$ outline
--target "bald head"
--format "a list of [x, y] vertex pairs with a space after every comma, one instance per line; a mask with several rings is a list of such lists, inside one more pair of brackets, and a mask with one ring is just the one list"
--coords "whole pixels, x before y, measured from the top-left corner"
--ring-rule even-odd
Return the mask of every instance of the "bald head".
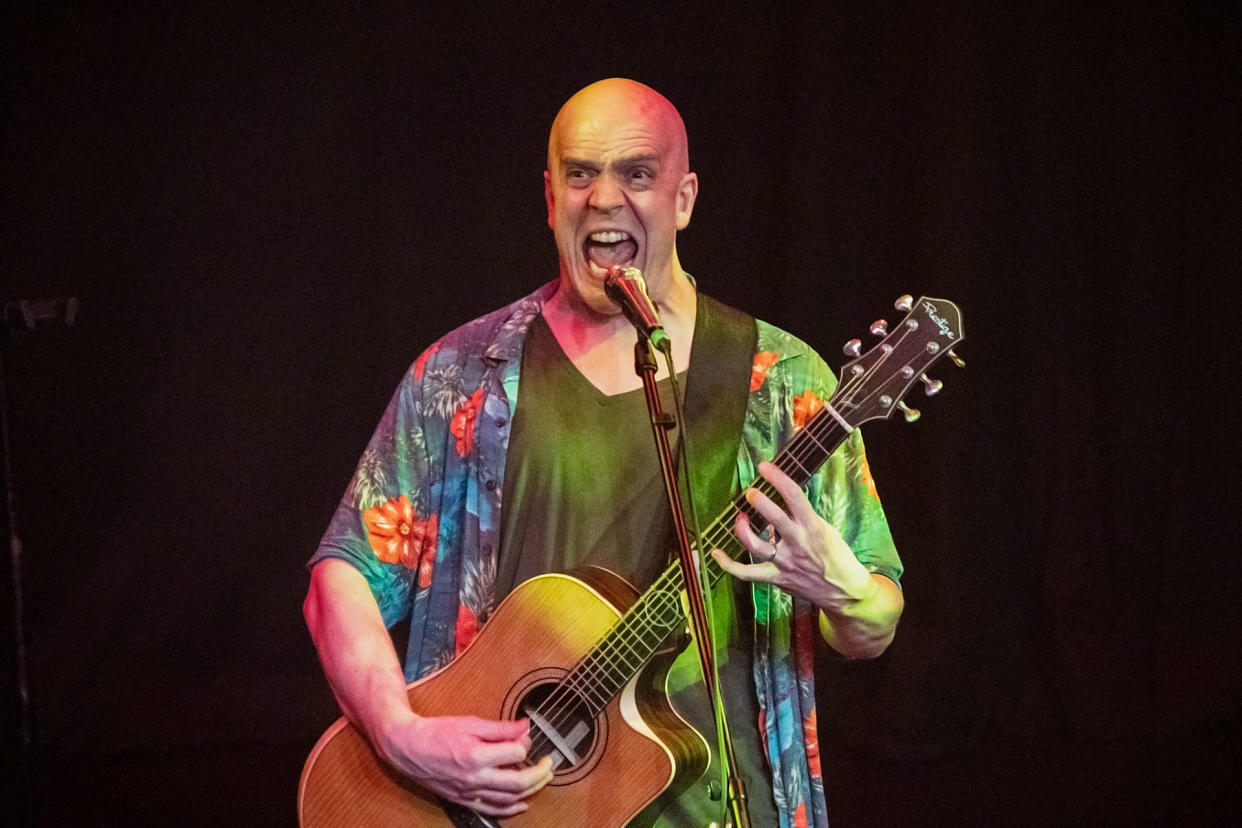
[[572, 96], [562, 107], [555, 118], [550, 132], [547, 161], [549, 170], [554, 169], [563, 148], [581, 137], [628, 128], [646, 131], [657, 139], [670, 166], [670, 172], [685, 173], [689, 171], [687, 134], [681, 117], [674, 106], [662, 95], [644, 84], [626, 78], [609, 78], [589, 85]]
[[607, 318], [620, 312], [602, 288], [607, 274], [614, 267], [636, 267], [644, 273], [650, 294], [657, 303], [677, 297], [692, 303], [693, 289], [680, 266], [676, 251], [676, 234], [688, 226], [698, 190], [697, 176], [689, 170], [685, 125], [674, 107], [660, 93], [632, 80], [613, 78], [594, 83], [571, 97], [557, 115], [550, 133], [547, 169], [544, 176], [548, 223], [553, 230], [560, 257], [561, 285], [576, 306]]

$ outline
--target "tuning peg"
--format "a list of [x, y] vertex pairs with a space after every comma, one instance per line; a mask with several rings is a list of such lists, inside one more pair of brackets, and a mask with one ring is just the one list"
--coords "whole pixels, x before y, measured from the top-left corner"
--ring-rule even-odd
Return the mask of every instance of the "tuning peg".
[[924, 382], [925, 395], [930, 397], [936, 394], [942, 389], [943, 385], [941, 381], [927, 377], [926, 373], [922, 373], [919, 378]]
[[899, 401], [896, 406], [903, 412], [906, 422], [911, 423], [915, 422], [920, 418], [921, 414], [919, 410], [908, 407], [904, 402]]
[[965, 368], [965, 362], [959, 357], [955, 353], [952, 349], [951, 349], [946, 352], [956, 367], [961, 368]]
[[894, 306], [895, 309], [901, 312], [907, 312], [911, 310], [913, 302], [912, 295], [906, 294], [901, 296], [895, 301]]
[[855, 338], [847, 342], [843, 348], [843, 353], [848, 356], [859, 357], [861, 356], [861, 341]]
[[888, 325], [885, 319], [878, 319], [870, 326], [870, 334], [877, 336], [882, 336], [887, 335]]

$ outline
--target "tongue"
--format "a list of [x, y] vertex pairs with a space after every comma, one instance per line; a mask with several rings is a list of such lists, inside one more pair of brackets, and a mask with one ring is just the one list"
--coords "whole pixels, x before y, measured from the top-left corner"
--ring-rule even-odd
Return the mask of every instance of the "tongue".
[[614, 243], [601, 243], [588, 241], [586, 247], [586, 253], [591, 262], [605, 269], [624, 264], [632, 261], [637, 252], [637, 244], [632, 240], [626, 240]]

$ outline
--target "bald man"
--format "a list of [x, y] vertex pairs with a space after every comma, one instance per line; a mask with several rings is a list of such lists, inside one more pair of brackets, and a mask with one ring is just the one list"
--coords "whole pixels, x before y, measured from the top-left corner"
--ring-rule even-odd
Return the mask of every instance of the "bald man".
[[[383, 761], [445, 799], [485, 815], [507, 817], [540, 807], [539, 791], [553, 779], [553, 755], [531, 756], [531, 722], [421, 716], [410, 709], [405, 685], [442, 667], [468, 647], [505, 595], [533, 575], [603, 565], [645, 590], [667, 565], [674, 546], [639, 379], [633, 368], [634, 329], [603, 288], [611, 267], [640, 268], [670, 338], [675, 369], [686, 381], [689, 426], [693, 454], [726, 458], [712, 488], [736, 491], [762, 476], [782, 496], [784, 508], [750, 487], [746, 498], [777, 532], [761, 537], [739, 516], [734, 530], [751, 559], [742, 563], [715, 549], [713, 555], [728, 574], [713, 593], [721, 679], [754, 825], [827, 824], [818, 761], [812, 664], [822, 640], [845, 657], [875, 657], [889, 645], [902, 609], [901, 570], [856, 431], [803, 489], [768, 461], [836, 384], [825, 363], [797, 338], [706, 298], [680, 265], [675, 236], [689, 224], [698, 193], [682, 119], [665, 97], [635, 81], [611, 78], [588, 86], [567, 101], [551, 126], [544, 183], [548, 219], [559, 254], [559, 278], [530, 295], [450, 333], [418, 357], [388, 407], [312, 563], [305, 615], [331, 686], [347, 718], [367, 736]], [[644, 810], [638, 819], [663, 825], [703, 825], [722, 816], [704, 784], [693, 784]], [[711, 738], [711, 718], [692, 647], [675, 662], [665, 684], [676, 709]], [[405, 619], [411, 624], [403, 666], [386, 629]], [[664, 366], [660, 391], [669, 395]]]

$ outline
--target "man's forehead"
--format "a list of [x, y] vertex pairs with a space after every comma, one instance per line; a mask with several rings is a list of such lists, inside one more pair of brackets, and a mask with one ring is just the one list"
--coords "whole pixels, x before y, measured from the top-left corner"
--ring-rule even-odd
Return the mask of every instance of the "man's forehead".
[[680, 116], [670, 102], [656, 91], [636, 82], [625, 79], [609, 79], [587, 87], [570, 98], [562, 108], [554, 121], [549, 140], [549, 162], [566, 156], [588, 151], [599, 153], [620, 150], [627, 154], [651, 154], [685, 157], [685, 131]]
[[671, 143], [668, 136], [660, 132], [658, 128], [648, 122], [621, 119], [615, 120], [583, 119], [564, 122], [555, 142], [557, 157], [561, 159], [586, 155], [634, 158], [641, 157], [649, 158], [662, 156], [668, 152]]

